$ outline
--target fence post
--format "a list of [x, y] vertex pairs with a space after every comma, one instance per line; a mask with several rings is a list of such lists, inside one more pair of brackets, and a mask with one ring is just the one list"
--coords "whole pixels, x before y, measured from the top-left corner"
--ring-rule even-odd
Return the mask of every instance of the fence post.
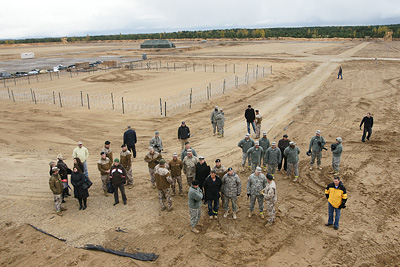
[[112, 107], [113, 111], [114, 110], [114, 106], [113, 93], [111, 93]]
[[210, 91], [212, 90], [211, 87], [211, 83], [209, 83], [209, 94], [211, 99], [212, 92]]
[[233, 68], [234, 73], [236, 73], [236, 68], [234, 63]]
[[263, 68], [263, 78], [264, 76], [264, 66]]
[[59, 95], [60, 107], [62, 107], [61, 93], [59, 91]]
[[195, 63], [193, 63], [193, 72], [195, 72]]
[[33, 90], [33, 95], [35, 104], [37, 104], [35, 93]]
[[124, 101], [122, 96], [122, 111], [124, 115]]
[[49, 73], [50, 77], [50, 78], [52, 82], [52, 76], [50, 71]]
[[213, 73], [215, 73], [215, 67], [213, 63], [212, 67], [213, 65]]
[[190, 100], [190, 104], [189, 108], [191, 109], [192, 103], [192, 89], [191, 87]]
[[162, 112], [162, 100], [160, 97], [160, 111], [161, 117], [163, 113]]
[[209, 100], [209, 95], [208, 86], [206, 86], [206, 87], [207, 100]]
[[55, 92], [53, 90], [53, 102], [55, 105]]
[[166, 109], [167, 105], [165, 100], [165, 105], [164, 112], [165, 118], [167, 115]]
[[11, 96], [9, 87], [7, 87], [8, 90], [9, 100], [11, 100]]
[[88, 109], [90, 109], [90, 105], [89, 94], [87, 94], [87, 103]]
[[11, 90], [12, 98], [13, 98], [13, 102], [15, 102], [14, 93], [13, 95], [13, 90]]
[[248, 63], [247, 65], [247, 73], [248, 71]]
[[226, 85], [226, 81], [224, 78], [223, 87], [223, 93], [224, 95]]
[[30, 80], [29, 75], [27, 76], [28, 80], [28, 84], [30, 84]]
[[16, 86], [16, 78], [14, 76], [14, 83]]
[[34, 102], [34, 99], [32, 87], [30, 90], [31, 94], [32, 102]]
[[81, 104], [83, 107], [83, 92], [81, 90]]

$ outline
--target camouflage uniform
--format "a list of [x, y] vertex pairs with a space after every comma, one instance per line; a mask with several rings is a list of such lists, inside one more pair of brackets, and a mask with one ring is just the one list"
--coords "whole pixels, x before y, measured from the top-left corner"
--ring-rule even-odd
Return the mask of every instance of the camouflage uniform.
[[219, 136], [223, 137], [224, 135], [224, 130], [225, 116], [223, 111], [221, 111], [217, 114], [216, 118], [217, 122], [217, 127]]
[[213, 129], [213, 133], [215, 136], [217, 124], [217, 120], [216, 117], [219, 111], [217, 110], [213, 110], [211, 114], [211, 121]]
[[200, 219], [201, 215], [201, 204], [203, 196], [203, 192], [202, 191], [199, 187], [195, 188], [191, 186], [188, 193], [188, 202], [189, 210], [191, 218], [190, 223], [192, 228], [194, 228]]
[[274, 206], [277, 200], [276, 185], [274, 181], [271, 181], [271, 183], [267, 183], [267, 185], [264, 189], [264, 196], [267, 203], [268, 222], [272, 224], [275, 220], [275, 210]]
[[170, 173], [165, 165], [163, 166], [157, 165], [154, 169], [155, 178], [156, 180], [156, 184], [158, 191], [159, 198], [159, 202], [161, 210], [165, 210], [165, 200], [167, 200], [167, 208], [169, 212], [172, 208], [172, 200], [170, 184], [172, 183], [172, 179], [171, 178]]
[[157, 163], [161, 158], [161, 154], [158, 153], [154, 151], [154, 152], [152, 155], [150, 152], [145, 156], [144, 161], [148, 163], [148, 167], [151, 179], [151, 183], [153, 184], [154, 187], [155, 183], [154, 168], [158, 163]]
[[124, 151], [126, 152], [121, 151], [120, 154], [120, 161], [121, 165], [125, 168], [126, 172], [127, 180], [127, 185], [133, 185], [132, 166], [132, 152], [131, 152], [128, 150]]
[[169, 165], [169, 169], [171, 173], [172, 182], [171, 185], [173, 192], [175, 194], [176, 182], [178, 182], [179, 190], [180, 193], [182, 193], [182, 180], [181, 171], [183, 167], [183, 164], [181, 160], [177, 159], [175, 162], [175, 160], [171, 160], [168, 165]]
[[223, 193], [224, 201], [224, 205], [223, 207], [225, 211], [229, 211], [229, 200], [231, 200], [232, 204], [232, 211], [236, 213], [237, 207], [237, 196], [239, 196], [241, 192], [241, 181], [238, 175], [234, 172], [231, 176], [228, 172], [223, 176], [222, 180], [222, 184], [221, 191]]
[[266, 152], [266, 158], [265, 156], [266, 161], [268, 164], [268, 174], [270, 174], [274, 175], [279, 162], [281, 161], [282, 157], [280, 149], [277, 146], [274, 150], [272, 147], [269, 147]]
[[149, 143], [149, 146], [154, 148], [154, 151], [160, 153], [163, 149], [163, 145], [161, 137], [157, 137], [155, 136], [153, 137], [152, 137]]
[[257, 114], [255, 118], [256, 132], [256, 138], [260, 138], [261, 125], [262, 119], [262, 117], [259, 113], [258, 116]]
[[61, 194], [62, 196], [63, 186], [61, 180], [61, 178], [59, 174], [56, 175], [54, 174], [53, 173], [49, 180], [49, 186], [54, 196], [54, 200], [55, 208], [57, 212], [61, 212], [61, 207], [62, 199]]
[[191, 157], [186, 156], [183, 161], [183, 171], [187, 178], [187, 181], [190, 188], [192, 182], [195, 178], [196, 170], [196, 165], [198, 162], [198, 158], [192, 155]]
[[263, 160], [263, 167], [266, 167], [267, 163], [266, 158], [266, 152], [267, 150], [270, 146], [270, 141], [267, 137], [263, 137], [259, 139], [259, 144], [261, 148], [262, 146], [264, 153], [262, 158]]
[[296, 146], [293, 148], [289, 146], [290, 147], [285, 148], [284, 153], [284, 157], [286, 158], [287, 164], [287, 176], [290, 176], [292, 171], [293, 168], [295, 177], [298, 177], [299, 175], [299, 168], [298, 170], [299, 164], [299, 159], [300, 149]]
[[106, 157], [110, 159], [111, 162], [113, 162], [113, 154], [111, 148], [109, 148], [103, 147], [102, 151], [100, 152], [104, 152], [106, 153]]
[[[310, 141], [309, 148], [312, 152], [310, 163], [311, 168], [314, 165], [315, 161], [316, 157], [317, 159], [317, 165], [319, 166], [321, 165], [322, 153], [322, 148], [326, 143], [325, 139], [321, 136], [317, 137], [318, 136], [313, 136]], [[317, 143], [320, 142], [321, 142], [321, 146]]]
[[242, 167], [244, 167], [246, 162], [246, 159], [248, 159], [248, 163], [249, 167], [251, 165], [250, 162], [251, 159], [249, 158], [247, 153], [248, 149], [254, 146], [255, 144], [255, 143], [250, 137], [247, 141], [244, 137], [238, 144], [238, 145], [242, 150]]
[[251, 167], [253, 174], [257, 166], [260, 166], [261, 162], [261, 158], [262, 158], [264, 153], [263, 148], [259, 146], [257, 149], [254, 145], [254, 147], [251, 147], [247, 152], [248, 156], [251, 160]]
[[109, 171], [112, 165], [112, 163], [109, 158], [105, 157], [107, 158], [105, 159], [99, 158], [101, 159], [97, 162], [98, 170], [100, 171], [103, 191], [106, 193], [107, 189], [107, 185], [109, 182], [109, 173], [105, 172], [108, 171]]
[[226, 174], [227, 170], [225, 166], [223, 165], [222, 164], [219, 168], [216, 166], [215, 166], [211, 169], [214, 170], [219, 177], [223, 177]]
[[339, 172], [339, 168], [340, 160], [343, 149], [343, 147], [341, 143], [339, 143], [333, 151], [332, 149], [332, 166], [333, 170], [337, 173]]
[[247, 184], [247, 194], [250, 195], [250, 203], [249, 207], [250, 211], [254, 211], [255, 201], [257, 200], [259, 206], [259, 210], [260, 214], [262, 214], [264, 207], [263, 200], [264, 202], [264, 196], [259, 192], [262, 190], [266, 187], [267, 183], [267, 181], [265, 175], [261, 173], [258, 176], [254, 173], [252, 173], [249, 178]]

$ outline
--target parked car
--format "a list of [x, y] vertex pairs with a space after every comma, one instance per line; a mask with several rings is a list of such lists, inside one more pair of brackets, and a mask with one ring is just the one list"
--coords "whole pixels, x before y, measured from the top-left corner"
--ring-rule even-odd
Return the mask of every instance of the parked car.
[[29, 75], [35, 75], [39, 74], [39, 70], [34, 69], [34, 70], [29, 71], [28, 74]]
[[47, 70], [41, 69], [40, 71], [39, 69], [39, 74], [43, 74], [49, 72]]
[[74, 64], [67, 67], [68, 68], [75, 68], [77, 66]]
[[10, 73], [6, 72], [0, 72], [0, 77], [1, 79], [12, 78], [12, 75]]
[[57, 67], [59, 71], [67, 69], [68, 68], [64, 66], [60, 64], [60, 65], [57, 66]]
[[26, 76], [29, 74], [26, 72], [16, 72], [15, 75], [15, 77], [21, 77]]

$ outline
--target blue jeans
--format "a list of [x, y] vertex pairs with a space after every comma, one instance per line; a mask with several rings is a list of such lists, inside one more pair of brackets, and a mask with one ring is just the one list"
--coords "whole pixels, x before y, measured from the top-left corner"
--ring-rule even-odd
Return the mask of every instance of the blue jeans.
[[[341, 209], [337, 208], [334, 208], [328, 201], [328, 211], [329, 213], [328, 224], [334, 224], [334, 226], [339, 227], [339, 221], [340, 217]], [[335, 211], [335, 222], [333, 222], [333, 215]]]
[[219, 199], [215, 199], [217, 200], [207, 200], [208, 206], [208, 212], [209, 216], [213, 216], [218, 214], [219, 204]]
[[247, 122], [247, 130], [250, 135], [250, 123], [252, 126], [255, 134], [256, 130], [255, 123], [254, 121], [252, 122]]
[[88, 174], [87, 161], [85, 161], [82, 163], [84, 168], [85, 177], [88, 178]]
[[342, 80], [343, 78], [341, 73], [339, 73], [338, 76], [337, 80], [338, 79], [339, 79], [340, 76]]

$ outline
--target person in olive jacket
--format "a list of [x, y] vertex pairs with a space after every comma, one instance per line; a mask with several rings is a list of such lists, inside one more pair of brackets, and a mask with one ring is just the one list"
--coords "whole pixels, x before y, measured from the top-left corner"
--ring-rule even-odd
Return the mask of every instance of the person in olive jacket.
[[119, 203], [118, 188], [120, 189], [124, 205], [128, 204], [127, 203], [127, 198], [126, 198], [124, 185], [126, 182], [126, 171], [124, 167], [119, 163], [119, 159], [115, 157], [114, 162], [114, 163], [110, 170], [110, 180], [115, 189], [114, 195], [114, 199], [115, 201], [113, 205], [115, 206]]
[[63, 187], [59, 173], [59, 168], [53, 166], [52, 170], [52, 174], [49, 180], [49, 186], [54, 196], [55, 210], [56, 208], [57, 215], [62, 216], [64, 215], [60, 212], [67, 210], [66, 208], [62, 208], [61, 206], [62, 200], [61, 195], [63, 191]]
[[74, 189], [74, 197], [78, 199], [79, 205], [79, 210], [85, 210], [87, 207], [87, 197], [89, 196], [88, 189], [83, 189], [82, 186], [85, 182], [86, 178], [84, 174], [78, 171], [77, 167], [74, 167], [71, 176], [71, 184], [73, 185]]
[[222, 187], [222, 182], [221, 178], [217, 175], [215, 170], [211, 170], [211, 172], [205, 180], [204, 183], [204, 189], [205, 197], [204, 197], [207, 202], [208, 206], [208, 214], [210, 217], [210, 219], [214, 219], [213, 218], [217, 219], [218, 217], [219, 203], [221, 187]]

